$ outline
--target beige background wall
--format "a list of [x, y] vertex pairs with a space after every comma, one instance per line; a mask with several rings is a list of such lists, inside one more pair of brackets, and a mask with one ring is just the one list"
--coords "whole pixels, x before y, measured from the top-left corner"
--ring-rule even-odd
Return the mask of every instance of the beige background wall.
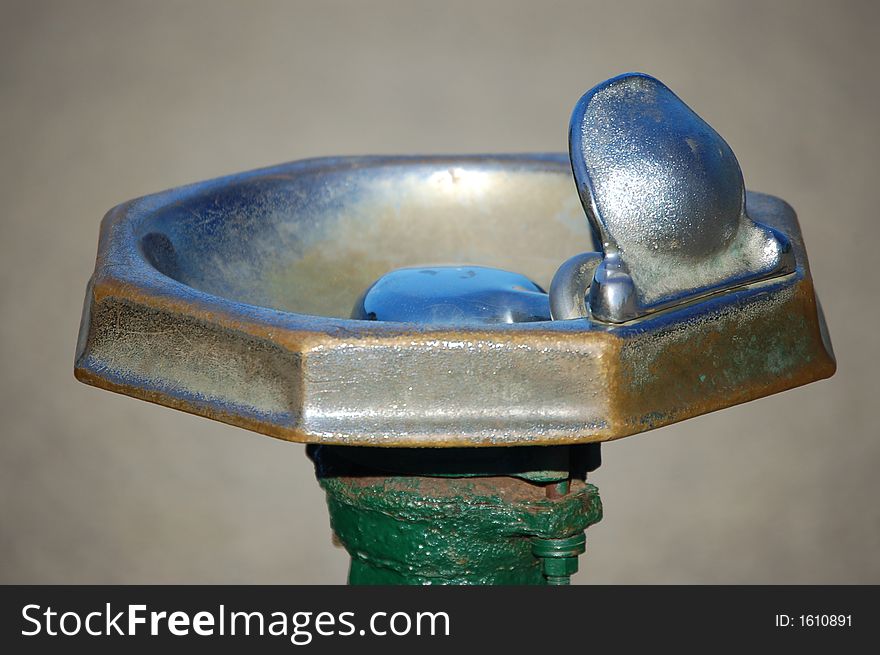
[[0, 582], [342, 582], [347, 556], [331, 546], [325, 507], [302, 448], [75, 383], [72, 360], [85, 283], [93, 268], [99, 219], [108, 208], [123, 200], [177, 185], [288, 160], [332, 154], [564, 150], [570, 108], [585, 89], [618, 72], [641, 69], [662, 78], [725, 137], [739, 156], [749, 187], [783, 196], [798, 209], [840, 363], [834, 379], [608, 445], [596, 479], [604, 496], [606, 519], [590, 531], [590, 553], [577, 580], [584, 583], [880, 583], [880, 430], [878, 393], [880, 302], [878, 191], [878, 4], [870, 2], [467, 2], [2, 2], [0, 39]]

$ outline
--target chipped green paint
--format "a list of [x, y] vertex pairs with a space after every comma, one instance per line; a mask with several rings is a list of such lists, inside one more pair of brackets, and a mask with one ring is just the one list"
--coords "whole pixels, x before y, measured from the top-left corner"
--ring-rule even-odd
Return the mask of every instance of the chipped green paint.
[[573, 480], [568, 494], [559, 498], [547, 498], [544, 487], [509, 476], [471, 478], [368, 475], [338, 466], [331, 453], [323, 452], [316, 459], [319, 482], [326, 493], [332, 529], [352, 558], [349, 581], [353, 584], [546, 584], [541, 560], [533, 554], [533, 539], [558, 539], [581, 534], [585, 528], [601, 519], [602, 510], [597, 488], [579, 480]]

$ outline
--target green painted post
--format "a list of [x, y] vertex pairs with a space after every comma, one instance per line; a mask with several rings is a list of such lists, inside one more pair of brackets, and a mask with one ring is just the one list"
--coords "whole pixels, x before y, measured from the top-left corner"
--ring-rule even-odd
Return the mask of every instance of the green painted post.
[[[354, 462], [351, 447], [321, 447], [310, 449], [321, 486], [326, 493], [332, 530], [352, 557], [349, 581], [353, 584], [565, 584], [577, 567], [577, 556], [584, 551], [584, 529], [601, 519], [602, 510], [597, 488], [576, 477], [563, 486], [555, 482], [536, 483], [517, 475], [435, 475], [390, 473]], [[385, 449], [381, 454], [393, 463], [394, 449]], [[426, 451], [425, 460], [430, 461], [430, 451]]]

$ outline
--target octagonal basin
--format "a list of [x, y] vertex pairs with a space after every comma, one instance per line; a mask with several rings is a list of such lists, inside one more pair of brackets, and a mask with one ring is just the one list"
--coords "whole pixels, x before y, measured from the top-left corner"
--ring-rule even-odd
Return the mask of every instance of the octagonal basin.
[[477, 446], [579, 443], [614, 439], [830, 376], [835, 365], [813, 291], [806, 256], [794, 211], [777, 197], [748, 193], [748, 214], [789, 238], [796, 265], [792, 274], [749, 284], [616, 326], [583, 319], [515, 323], [446, 325], [349, 319], [360, 295], [379, 277], [404, 267], [454, 265], [491, 267], [516, 272], [546, 289], [562, 261], [579, 253], [596, 249], [564, 154], [500, 156], [364, 157], [306, 160], [204, 182], [134, 200], [112, 209], [102, 222], [96, 270], [88, 286], [74, 372], [83, 382], [292, 441], [394, 446]]

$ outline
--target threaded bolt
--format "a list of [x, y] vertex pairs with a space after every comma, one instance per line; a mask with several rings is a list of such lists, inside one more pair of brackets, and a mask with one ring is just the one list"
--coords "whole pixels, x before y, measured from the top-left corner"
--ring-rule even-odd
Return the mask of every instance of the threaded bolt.
[[532, 543], [532, 551], [534, 556], [541, 560], [543, 573], [548, 585], [570, 585], [570, 576], [578, 571], [578, 556], [586, 551], [585, 532], [563, 538], [533, 538]]

